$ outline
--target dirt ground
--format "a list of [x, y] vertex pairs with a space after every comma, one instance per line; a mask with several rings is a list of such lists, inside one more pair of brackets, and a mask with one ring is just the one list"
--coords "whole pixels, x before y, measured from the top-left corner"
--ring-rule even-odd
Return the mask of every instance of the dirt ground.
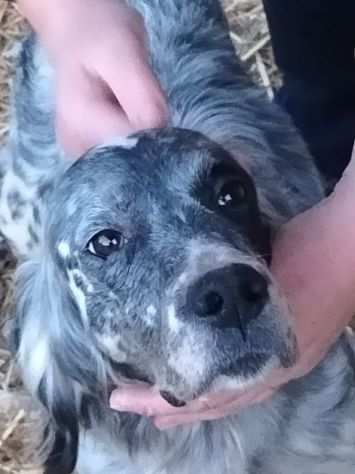
[[[13, 257], [7, 248], [5, 243], [0, 242], [0, 474], [10, 473], [15, 474], [25, 473], [38, 474], [42, 472], [31, 465], [31, 459], [23, 448], [35, 437], [38, 417], [37, 412], [33, 410], [30, 400], [23, 390], [10, 354], [6, 339], [9, 320], [9, 309], [12, 301], [11, 294], [13, 271], [16, 265]], [[224, 4], [232, 29], [232, 39], [241, 58], [245, 62], [257, 81], [265, 86], [272, 98], [272, 85], [278, 82], [279, 78], [273, 60], [270, 47], [270, 39], [261, 3], [259, 0], [225, 0]], [[17, 10], [15, 2], [11, 0], [0, 0], [0, 143], [5, 140], [8, 130], [9, 110], [9, 91], [17, 49], [15, 44], [24, 32], [24, 24]]]

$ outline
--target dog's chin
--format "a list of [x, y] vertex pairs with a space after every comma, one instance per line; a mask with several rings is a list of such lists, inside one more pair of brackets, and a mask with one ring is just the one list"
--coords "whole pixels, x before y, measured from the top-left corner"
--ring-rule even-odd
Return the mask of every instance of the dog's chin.
[[159, 375], [154, 376], [144, 373], [132, 365], [120, 363], [113, 363], [113, 368], [119, 380], [126, 384], [145, 384], [155, 389], [167, 403], [176, 408], [180, 408], [184, 406], [188, 403], [198, 398], [206, 397], [212, 393], [243, 390], [249, 388], [265, 379], [274, 369], [282, 367], [286, 368], [292, 366], [296, 361], [298, 352], [296, 343], [285, 345], [281, 351], [277, 354], [263, 353], [254, 353], [245, 355], [241, 358], [215, 365], [198, 381], [182, 377], [173, 384], [166, 383], [160, 379]]
[[197, 384], [193, 380], [183, 379], [174, 387], [164, 386], [164, 389], [157, 388], [164, 399], [173, 407], [179, 408], [196, 399], [207, 397], [212, 393], [240, 390], [253, 385], [267, 376], [272, 369], [280, 366], [280, 361], [276, 358], [270, 358], [265, 353], [246, 357], [229, 365], [219, 369], [214, 368], [208, 373], [204, 379]]
[[[192, 401], [197, 398], [201, 399], [206, 398], [213, 393], [221, 393], [229, 391], [237, 391], [253, 385], [267, 375], [274, 367], [279, 366], [275, 359], [270, 359], [265, 355], [258, 354], [257, 356], [247, 356], [218, 371], [214, 370], [213, 374], [209, 374], [204, 382], [197, 388], [193, 394], [189, 393], [183, 394], [184, 393], [175, 394], [175, 398], [181, 406], [181, 400], [183, 399], [185, 403]], [[175, 400], [174, 406], [178, 406]]]
[[189, 380], [181, 380], [181, 387], [166, 387], [160, 391], [161, 396], [171, 405], [175, 407], [181, 407], [194, 400], [194, 399], [208, 397], [211, 393], [215, 393], [233, 391], [243, 391], [260, 383], [270, 375], [274, 369], [282, 368], [287, 368], [293, 365], [297, 359], [297, 346], [295, 345], [286, 348], [278, 354], [272, 355], [266, 353], [250, 354], [223, 367], [212, 370], [206, 377], [204, 381], [198, 384], [193, 391], [185, 388], [193, 386], [193, 381]]

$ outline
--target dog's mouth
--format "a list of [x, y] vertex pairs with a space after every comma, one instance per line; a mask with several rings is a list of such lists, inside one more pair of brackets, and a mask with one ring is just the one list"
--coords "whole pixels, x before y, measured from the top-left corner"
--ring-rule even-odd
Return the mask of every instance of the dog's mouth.
[[[135, 367], [129, 364], [121, 363], [117, 363], [111, 360], [111, 365], [115, 373], [119, 375], [119, 377], [124, 379], [132, 384], [137, 383], [143, 383], [154, 387], [154, 382], [150, 378], [143, 374]], [[180, 408], [186, 405], [186, 402], [182, 400], [177, 398], [171, 391], [161, 390], [159, 393], [164, 400], [172, 406], [176, 408]]]
[[[275, 366], [290, 367], [294, 363], [297, 356], [297, 345], [294, 338], [289, 337], [290, 341], [273, 355], [268, 352], [250, 353], [236, 359], [230, 360], [222, 364], [216, 365], [215, 369], [210, 371], [205, 380], [191, 393], [190, 390], [186, 391], [178, 386], [176, 391], [169, 385], [159, 383], [154, 374], [148, 374], [134, 364], [122, 363], [116, 362], [111, 359], [110, 361], [115, 381], [115, 388], [122, 384], [145, 384], [157, 391], [168, 404], [175, 408], [183, 408], [187, 403], [209, 391], [215, 381], [219, 381], [221, 377], [226, 377], [237, 384], [243, 379], [243, 384], [257, 380], [260, 373], [264, 375], [270, 368]], [[228, 385], [230, 389], [230, 381]]]
[[113, 370], [116, 375], [121, 379], [131, 382], [140, 382], [149, 385], [153, 385], [154, 381], [150, 379], [147, 375], [143, 374], [140, 370], [131, 364], [121, 363], [116, 362], [111, 359], [110, 362]]
[[185, 406], [186, 404], [186, 402], [175, 397], [171, 392], [167, 391], [160, 391], [160, 394], [163, 399], [172, 406], [176, 408], [181, 408]]

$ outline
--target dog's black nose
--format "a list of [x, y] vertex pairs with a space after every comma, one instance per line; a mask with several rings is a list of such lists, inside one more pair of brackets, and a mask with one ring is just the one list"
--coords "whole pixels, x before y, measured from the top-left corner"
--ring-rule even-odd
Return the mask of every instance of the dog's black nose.
[[252, 267], [242, 264], [232, 264], [232, 265], [209, 272], [202, 277], [189, 288], [187, 298], [187, 303], [193, 313], [202, 318], [208, 318], [213, 325], [220, 327], [231, 327], [240, 328], [244, 337], [246, 328], [249, 322], [260, 314], [268, 298], [268, 284], [266, 278]]

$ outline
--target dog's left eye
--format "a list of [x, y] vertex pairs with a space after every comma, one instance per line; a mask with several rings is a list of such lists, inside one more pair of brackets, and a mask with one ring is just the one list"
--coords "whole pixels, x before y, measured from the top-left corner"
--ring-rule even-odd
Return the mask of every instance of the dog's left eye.
[[231, 180], [223, 185], [219, 191], [217, 197], [218, 206], [223, 207], [237, 208], [246, 203], [248, 196], [248, 191], [245, 185], [241, 181], [235, 180]]
[[89, 242], [87, 246], [88, 251], [92, 254], [99, 257], [104, 258], [104, 259], [108, 257], [113, 253], [120, 250], [124, 243], [124, 239], [121, 233], [117, 231], [110, 229], [105, 229], [96, 234]]

